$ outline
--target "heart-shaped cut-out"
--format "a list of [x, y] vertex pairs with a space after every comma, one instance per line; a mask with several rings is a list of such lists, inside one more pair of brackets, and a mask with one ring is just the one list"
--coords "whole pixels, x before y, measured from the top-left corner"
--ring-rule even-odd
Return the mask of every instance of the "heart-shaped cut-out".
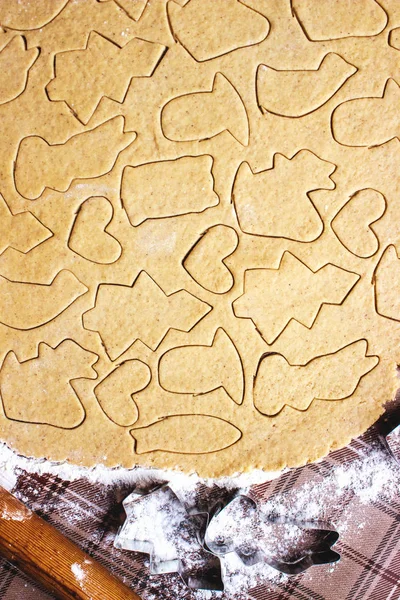
[[187, 254], [182, 263], [185, 269], [197, 283], [205, 289], [217, 294], [223, 294], [229, 291], [234, 285], [234, 278], [231, 272], [225, 263], [225, 259], [232, 255], [236, 249], [239, 242], [237, 232], [231, 227], [224, 225], [216, 225], [205, 231]]
[[373, 227], [374, 223], [381, 219], [386, 210], [386, 201], [383, 195], [379, 192], [373, 189], [367, 188], [355, 192], [335, 216], [331, 223], [331, 226], [335, 234], [344, 247], [353, 254], [361, 258], [368, 258], [374, 255], [379, 249], [379, 241]]
[[83, 202], [74, 221], [68, 243], [69, 248], [84, 258], [95, 263], [105, 264], [109, 264], [117, 261], [121, 255], [122, 249], [120, 244], [115, 237], [110, 234], [106, 230], [113, 217], [113, 208], [110, 202], [104, 197], [92, 197]]

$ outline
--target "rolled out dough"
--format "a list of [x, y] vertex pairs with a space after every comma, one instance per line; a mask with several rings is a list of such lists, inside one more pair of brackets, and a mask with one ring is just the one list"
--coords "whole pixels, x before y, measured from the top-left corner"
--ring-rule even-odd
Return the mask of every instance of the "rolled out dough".
[[395, 0], [287, 0], [75, 0], [56, 2], [3, 0], [0, 10], [0, 174], [0, 351], [1, 439], [21, 454], [90, 466], [156, 466], [216, 477], [259, 468], [270, 471], [314, 461], [365, 431], [381, 414], [396, 390], [396, 366], [400, 359], [400, 171], [399, 110], [400, 10]]

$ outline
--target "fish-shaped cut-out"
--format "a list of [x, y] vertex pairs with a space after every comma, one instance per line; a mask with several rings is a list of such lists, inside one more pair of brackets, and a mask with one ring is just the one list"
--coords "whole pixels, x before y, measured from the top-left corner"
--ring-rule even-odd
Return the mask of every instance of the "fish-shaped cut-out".
[[279, 70], [263, 64], [258, 67], [256, 78], [257, 101], [262, 111], [285, 117], [301, 117], [309, 114], [322, 106], [331, 99], [352, 75], [356, 73], [357, 68], [349, 63], [336, 53], [328, 53], [323, 58], [318, 68], [314, 70]]
[[27, 211], [14, 214], [12, 213], [4, 199], [0, 193], [0, 255], [8, 248], [12, 248], [22, 253], [26, 253], [48, 239], [54, 234], [46, 227], [31, 213]]
[[278, 269], [250, 269], [245, 272], [244, 294], [232, 303], [236, 317], [252, 319], [258, 330], [268, 344], [272, 344], [285, 328], [291, 319], [295, 319], [305, 326], [311, 328], [323, 304], [341, 304], [361, 277], [357, 274], [340, 268], [332, 264], [328, 264], [314, 272], [292, 254], [286, 251], [283, 255]]
[[173, 0], [170, 0], [167, 5], [168, 15], [175, 39], [180, 42], [196, 61], [203, 62], [244, 47], [252, 46], [264, 40], [268, 35], [270, 28], [269, 22], [265, 16], [248, 6], [240, 0], [190, 0], [182, 7]]
[[207, 454], [225, 449], [234, 444], [241, 438], [242, 434], [238, 428], [223, 419], [206, 415], [179, 415], [166, 417], [149, 426], [134, 429], [130, 432], [135, 441], [135, 451], [138, 455], [158, 450], [180, 454]]
[[131, 286], [100, 284], [96, 297], [95, 307], [83, 315], [84, 327], [89, 330], [98, 331], [103, 341], [106, 350], [111, 360], [115, 360], [137, 340], [141, 341], [154, 351], [171, 328], [188, 331], [211, 310], [210, 306], [184, 290], [180, 290], [167, 296], [151, 277], [142, 271]]
[[93, 30], [89, 35], [86, 49], [68, 51], [57, 54], [55, 58], [55, 77], [46, 87], [50, 99], [54, 101], [65, 101], [81, 122], [85, 124], [89, 121], [97, 107], [103, 97], [107, 97], [118, 102], [122, 103], [126, 95], [132, 77], [147, 77], [151, 76], [165, 51], [165, 47], [159, 44], [140, 39], [134, 38], [121, 48], [113, 42]]
[[372, 189], [364, 189], [356, 191], [335, 216], [331, 223], [331, 226], [336, 236], [346, 249], [356, 256], [363, 258], [368, 258], [374, 255], [379, 249], [379, 240], [373, 228], [373, 224], [382, 218], [386, 210], [386, 201], [383, 195], [379, 191]]
[[116, 116], [92, 129], [75, 135], [62, 144], [50, 144], [42, 138], [37, 136], [25, 137], [20, 143], [17, 155], [14, 176], [17, 191], [24, 197], [31, 200], [39, 198], [45, 189], [50, 188], [62, 192], [67, 191], [74, 179], [88, 179], [101, 176], [111, 171], [120, 153], [136, 139], [136, 132], [125, 132], [124, 128], [125, 122], [123, 116]]
[[356, 147], [370, 147], [384, 144], [394, 138], [399, 136], [398, 130], [400, 103], [400, 86], [394, 79], [387, 79], [382, 97], [366, 97], [349, 100], [339, 105], [332, 114], [332, 131], [334, 139], [342, 145]]
[[[248, 163], [244, 162], [240, 166], [236, 175], [232, 192], [232, 196], [240, 227], [244, 232], [249, 234], [273, 237], [280, 237], [303, 242], [311, 242], [317, 239], [322, 233], [324, 227], [323, 222], [317, 210], [309, 197], [310, 192], [319, 189], [332, 189], [336, 186], [330, 177], [336, 167], [331, 163], [321, 159], [308, 150], [301, 150], [290, 159], [280, 154], [275, 154], [272, 168], [256, 173], [252, 171]], [[293, 193], [292, 181], [296, 181], [296, 193]]]
[[375, 269], [373, 278], [376, 312], [381, 316], [398, 321], [400, 321], [400, 261], [395, 247], [391, 244], [384, 251]]
[[380, 3], [375, 0], [333, 0], [319, 0], [315, 3], [308, 0], [291, 0], [292, 11], [306, 35], [312, 41], [319, 41], [332, 40], [350, 37], [366, 37], [377, 35], [383, 31], [388, 22], [388, 16]]
[[161, 124], [165, 137], [173, 141], [200, 141], [214, 137], [227, 130], [242, 146], [247, 146], [249, 141], [249, 123], [245, 107], [241, 98], [236, 90], [223, 74], [216, 73], [211, 91], [201, 91], [183, 95], [172, 99], [163, 107], [161, 115]]
[[222, 294], [227, 292], [234, 286], [234, 278], [231, 272], [225, 263], [225, 259], [232, 255], [238, 246], [239, 240], [237, 233], [233, 228], [225, 225], [215, 225], [202, 234], [196, 243], [187, 254], [182, 263], [184, 267], [194, 280], [205, 289], [217, 294]]
[[70, 306], [73, 302], [87, 291], [87, 287], [80, 282], [73, 273], [67, 270], [61, 270], [54, 278], [50, 284], [38, 284], [12, 281], [0, 275], [0, 322], [14, 329], [27, 330], [39, 327], [55, 318]]
[[29, 70], [35, 62], [39, 54], [39, 48], [26, 49], [26, 44], [23, 36], [14, 36], [0, 52], [0, 104], [3, 104], [16, 98], [25, 91], [27, 83]]
[[7, 354], [0, 371], [0, 393], [7, 419], [32, 423], [46, 424], [65, 429], [77, 428], [85, 418], [85, 411], [81, 402], [71, 383], [74, 379], [96, 379], [97, 374], [92, 366], [99, 360], [97, 355], [84, 349], [71, 340], [64, 340], [55, 349], [44, 343], [39, 343], [38, 357], [20, 362], [12, 351]]
[[[244, 380], [243, 369], [240, 357], [232, 341], [222, 328], [218, 329], [210, 346], [190, 345], [169, 349], [161, 358], [159, 364], [159, 383], [165, 390], [176, 393], [197, 395], [207, 393], [222, 387], [237, 405], [243, 402], [244, 386]], [[196, 364], [195, 370], [191, 367]]]
[[151, 377], [151, 372], [148, 365], [137, 359], [125, 361], [104, 378], [94, 389], [95, 396], [104, 412], [112, 421], [121, 426], [131, 426], [137, 421], [139, 414], [137, 406], [134, 400], [133, 395], [144, 389], [149, 384]]
[[121, 244], [111, 234], [106, 231], [113, 217], [113, 208], [110, 202], [104, 197], [92, 197], [82, 203], [80, 207], [74, 222], [68, 242], [69, 248], [84, 258], [95, 263], [106, 264], [110, 264], [118, 260], [122, 252]]
[[148, 0], [97, 0], [100, 2], [114, 1], [116, 5], [126, 13], [128, 17], [129, 17], [135, 21], [138, 21], [141, 17], [147, 5]]
[[67, 4], [69, 0], [34, 0], [33, 2], [17, 0], [2, 0], [0, 3], [0, 25], [8, 29], [23, 30], [33, 30], [43, 27], [57, 17]]
[[376, 367], [380, 357], [367, 354], [368, 345], [366, 340], [360, 340], [348, 345], [334, 353], [314, 358], [304, 365], [292, 365], [280, 354], [271, 353], [263, 356], [258, 366], [254, 382], [253, 402], [256, 408], [263, 414], [270, 416], [276, 415], [286, 405], [301, 411], [306, 411], [314, 400], [342, 400], [351, 396], [355, 391], [362, 377]]
[[[211, 170], [213, 163], [213, 158], [209, 155], [185, 156], [175, 160], [163, 161], [144, 164], [135, 167], [129, 166], [125, 167], [123, 174], [121, 192], [121, 199], [131, 224], [136, 227], [148, 219], [156, 219], [170, 217], [190, 213], [199, 213], [218, 204], [220, 200], [214, 190], [214, 182]], [[167, 180], [169, 185], [164, 185]]]

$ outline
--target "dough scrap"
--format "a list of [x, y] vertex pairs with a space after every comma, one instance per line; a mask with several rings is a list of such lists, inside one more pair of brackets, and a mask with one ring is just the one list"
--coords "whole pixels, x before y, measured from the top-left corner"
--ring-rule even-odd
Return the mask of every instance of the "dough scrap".
[[395, 370], [400, 361], [400, 198], [399, 75], [400, 21], [393, 2], [370, 0], [138, 0], [30, 1], [3, 0], [0, 4], [0, 64], [5, 72], [0, 87], [0, 359], [0, 437], [21, 454], [86, 465], [167, 467], [214, 477], [260, 468], [269, 471], [305, 464], [343, 446], [377, 420], [399, 386]]

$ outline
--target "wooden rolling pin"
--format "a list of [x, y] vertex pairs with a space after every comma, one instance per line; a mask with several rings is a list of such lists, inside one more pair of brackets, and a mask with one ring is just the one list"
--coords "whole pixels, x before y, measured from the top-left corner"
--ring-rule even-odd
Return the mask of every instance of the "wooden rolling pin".
[[140, 600], [139, 596], [115, 577], [105, 568], [49, 524], [29, 509], [4, 488], [0, 486], [0, 554], [19, 568], [33, 579], [40, 583], [60, 600]]

